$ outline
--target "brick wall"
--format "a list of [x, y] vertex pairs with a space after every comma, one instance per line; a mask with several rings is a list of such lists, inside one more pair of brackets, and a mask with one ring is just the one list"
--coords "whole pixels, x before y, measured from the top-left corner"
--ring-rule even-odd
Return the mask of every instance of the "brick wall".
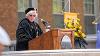
[[[48, 0], [42, 1], [43, 0], [38, 0], [38, 6], [39, 18], [42, 18], [46, 20], [50, 23], [52, 23], [52, 0]], [[44, 31], [44, 26], [40, 23], [41, 26]]]
[[10, 35], [11, 39], [15, 39], [15, 33], [17, 22], [17, 0], [0, 0], [0, 25], [2, 25], [8, 33]]
[[[53, 23], [52, 16], [53, 18], [52, 13], [52, 0], [45, 0], [47, 1], [38, 0], [38, 7], [39, 13], [39, 17], [47, 20], [52, 24]], [[83, 4], [84, 6], [83, 1], [85, 0], [71, 0], [71, 10], [69, 11], [79, 13], [78, 18], [80, 18], [81, 21], [80, 22], [83, 28], [83, 32], [84, 30], [84, 24], [83, 11]], [[43, 29], [43, 26], [42, 27]]]

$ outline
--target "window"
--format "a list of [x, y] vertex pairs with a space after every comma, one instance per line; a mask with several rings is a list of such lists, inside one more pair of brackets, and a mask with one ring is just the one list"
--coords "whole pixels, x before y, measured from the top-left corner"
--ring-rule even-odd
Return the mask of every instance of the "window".
[[25, 17], [25, 15], [24, 11], [30, 6], [30, 1], [32, 0], [17, 0], [18, 2], [18, 19], [19, 21]]
[[26, 8], [30, 7], [29, 6], [29, 0], [18, 0], [18, 12], [24, 12]]
[[[95, 13], [94, 8], [95, 4], [94, 6], [94, 0], [84, 0], [84, 14], [85, 12], [84, 18], [84, 22], [85, 30], [86, 34], [96, 34], [96, 25], [92, 24], [92, 23], [95, 19]], [[91, 32], [91, 30], [92, 30], [92, 31]]]
[[85, 6], [84, 10], [85, 8], [84, 13], [87, 14], [94, 14], [94, 0], [85, 0], [84, 2]]
[[68, 11], [69, 9], [69, 0], [53, 0], [53, 14], [59, 14], [60, 12], [60, 14], [65, 11]]

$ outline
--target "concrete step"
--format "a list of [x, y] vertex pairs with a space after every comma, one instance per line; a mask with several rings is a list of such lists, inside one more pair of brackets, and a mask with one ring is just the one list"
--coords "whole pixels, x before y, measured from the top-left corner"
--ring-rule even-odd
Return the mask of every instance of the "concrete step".
[[100, 49], [64, 49], [62, 50], [37, 50], [23, 51], [14, 51], [2, 52], [2, 55], [0, 56], [100, 56]]

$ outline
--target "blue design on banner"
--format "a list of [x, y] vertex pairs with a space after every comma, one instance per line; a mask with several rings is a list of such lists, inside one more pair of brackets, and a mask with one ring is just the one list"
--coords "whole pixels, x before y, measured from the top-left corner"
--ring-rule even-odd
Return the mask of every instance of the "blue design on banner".
[[96, 44], [96, 48], [98, 48], [99, 50], [100, 46], [100, 23], [98, 23], [97, 26], [97, 33], [96, 31], [97, 35]]

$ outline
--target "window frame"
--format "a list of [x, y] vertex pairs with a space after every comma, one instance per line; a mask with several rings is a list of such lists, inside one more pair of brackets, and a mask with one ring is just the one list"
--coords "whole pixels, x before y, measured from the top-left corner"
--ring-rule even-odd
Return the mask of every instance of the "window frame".
[[[94, 16], [95, 15], [95, 9], [94, 9], [95, 4], [94, 4], [94, 0], [93, 0], [93, 2], [86, 2], [86, 0], [84, 0], [84, 14], [85, 16]], [[87, 5], [91, 5], [93, 7], [90, 9], [90, 7], [86, 8], [86, 6], [85, 6], [87, 4]], [[92, 11], [89, 11], [89, 9]], [[87, 1], [90, 1], [90, 0]], [[87, 12], [89, 12], [87, 13]], [[87, 9], [87, 10], [86, 9]], [[88, 11], [87, 11], [88, 10]], [[87, 11], [87, 12], [86, 11]]]
[[[68, 4], [69, 5], [69, 0], [53, 0], [53, 9], [52, 9], [53, 14], [63, 14], [64, 11], [69, 11], [69, 6], [66, 6]], [[60, 5], [60, 7], [56, 7]], [[58, 10], [58, 11], [55, 11]], [[68, 3], [66, 4], [66, 3]], [[58, 9], [57, 8], [58, 8]]]

